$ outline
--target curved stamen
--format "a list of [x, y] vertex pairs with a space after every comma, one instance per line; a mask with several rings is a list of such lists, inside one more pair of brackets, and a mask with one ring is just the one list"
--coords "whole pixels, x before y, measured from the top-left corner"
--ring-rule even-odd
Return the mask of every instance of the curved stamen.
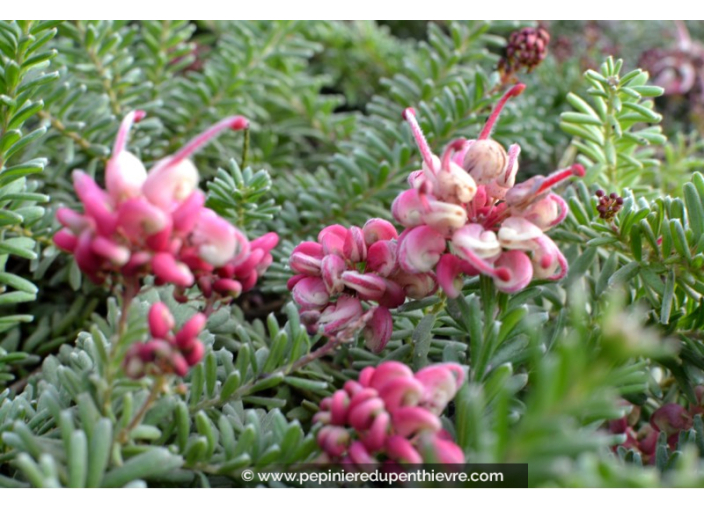
[[478, 138], [479, 140], [488, 139], [497, 120], [506, 103], [511, 97], [515, 97], [521, 94], [525, 88], [525, 84], [519, 83], [508, 90], [499, 101], [492, 112]]
[[450, 171], [450, 167], [451, 159], [455, 153], [460, 151], [467, 145], [467, 140], [463, 139], [457, 139], [448, 144], [443, 154], [441, 164], [441, 170]]
[[215, 124], [194, 138], [185, 145], [170, 159], [169, 164], [176, 163], [189, 157], [202, 146], [208, 142], [222, 131], [226, 129], [239, 130], [246, 129], [249, 125], [248, 120], [241, 116], [233, 116], [224, 119]]
[[436, 170], [433, 158], [433, 154], [429, 147], [426, 139], [418, 123], [414, 109], [409, 107], [404, 110], [403, 117], [410, 126], [413, 136], [421, 153], [422, 158], [427, 167], [435, 174]]
[[535, 240], [536, 244], [545, 252], [539, 262], [541, 266], [546, 268], [552, 265], [551, 255], [550, 251], [556, 257], [560, 268], [559, 272], [546, 278], [548, 280], [552, 281], [562, 279], [567, 274], [568, 268], [568, 262], [562, 253], [554, 243], [548, 238], [541, 236]]
[[557, 171], [549, 175], [542, 180], [536, 194], [537, 196], [562, 181], [574, 176], [583, 177], [585, 174], [585, 168], [580, 164], [574, 164], [568, 168]]
[[123, 119], [120, 125], [115, 142], [112, 154], [114, 156], [125, 150], [128, 135], [134, 123], [141, 121], [146, 116], [146, 112], [141, 110], [135, 110], [128, 113]]
[[558, 195], [554, 194], [550, 194], [549, 197], [552, 201], [556, 203], [558, 208], [560, 212], [553, 222], [548, 225], [552, 227], [557, 225], [561, 223], [566, 217], [569, 211], [568, 206], [564, 199]]

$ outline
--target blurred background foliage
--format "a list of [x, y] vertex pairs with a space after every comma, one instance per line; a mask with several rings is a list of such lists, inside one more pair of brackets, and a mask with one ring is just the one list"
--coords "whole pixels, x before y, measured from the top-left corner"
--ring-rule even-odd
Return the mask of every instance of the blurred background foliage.
[[[409, 362], [421, 351], [426, 362], [454, 360], [469, 366], [470, 378], [445, 419], [471, 462], [530, 462], [531, 486], [695, 486], [704, 484], [704, 442], [701, 416], [704, 376], [704, 177], [704, 75], [704, 24], [689, 22], [690, 45], [683, 44], [683, 25], [667, 22], [544, 22], [550, 37], [548, 57], [532, 72], [505, 77], [496, 70], [511, 32], [539, 22], [299, 22], [80, 21], [0, 23], [0, 486], [204, 486], [240, 484], [239, 468], [309, 460], [316, 450], [310, 421], [319, 401], [364, 367], [390, 358]], [[527, 83], [526, 92], [509, 105], [494, 134], [499, 143], [521, 143], [520, 180], [580, 160], [593, 178], [565, 190], [572, 213], [556, 235], [572, 267], [565, 282], [533, 285], [515, 296], [494, 295], [480, 280], [468, 280], [464, 295], [441, 306], [435, 301], [407, 304], [395, 317], [395, 335], [379, 356], [353, 345], [292, 374], [291, 364], [321, 339], [307, 336], [288, 300], [286, 261], [292, 247], [330, 223], [361, 224], [371, 216], [389, 217], [389, 206], [419, 162], [409, 131], [401, 125], [401, 110], [414, 105], [431, 146], [437, 149], [458, 136], [475, 137], [507, 79]], [[263, 285], [208, 321], [208, 357], [172, 394], [163, 396], [137, 428], [125, 428], [149, 392], [140, 382], [125, 382], [118, 391], [114, 413], [103, 413], [94, 401], [102, 375], [101, 354], [118, 318], [109, 290], [85, 282], [73, 261], [50, 244], [58, 205], [76, 205], [69, 174], [79, 167], [100, 180], [121, 116], [138, 107], [149, 115], [134, 132], [130, 147], [149, 165], [219, 118], [238, 112], [252, 120], [248, 135], [226, 134], [195, 157], [209, 205], [253, 236], [273, 229], [283, 238]], [[659, 433], [652, 455], [625, 441], [628, 434], [646, 435], [652, 415], [668, 403], [685, 407], [694, 418], [679, 430]], [[616, 218], [605, 218], [598, 211], [597, 186], [624, 198]], [[606, 103], [615, 115], [586, 118], [599, 97], [594, 82], [615, 86]], [[184, 319], [192, 311], [151, 290], [133, 321], [135, 339], [149, 302], [163, 298]], [[609, 423], [639, 410], [628, 430], [609, 430]], [[646, 91], [653, 83], [666, 88], [663, 95]], [[640, 67], [651, 74], [627, 74]]]

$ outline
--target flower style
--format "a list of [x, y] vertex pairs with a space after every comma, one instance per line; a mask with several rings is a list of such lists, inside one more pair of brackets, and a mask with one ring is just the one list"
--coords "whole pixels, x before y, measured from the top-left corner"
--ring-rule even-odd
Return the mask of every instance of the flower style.
[[483, 274], [492, 277], [498, 289], [508, 293], [517, 292], [526, 287], [534, 277], [555, 280], [563, 277], [567, 270], [567, 262], [555, 243], [544, 233], [564, 219], [568, 211], [565, 201], [551, 191], [552, 187], [570, 177], [584, 175], [584, 168], [577, 164], [546, 176], [536, 176], [520, 184], [515, 184], [520, 147], [514, 143], [507, 151], [497, 142], [490, 138], [491, 131], [505, 103], [511, 98], [521, 94], [526, 86], [517, 83], [502, 97], [476, 140], [459, 139], [449, 144], [440, 158], [433, 154], [426, 141], [412, 108], [405, 109], [404, 116], [418, 145], [423, 161], [422, 169], [409, 175], [410, 189], [401, 193], [392, 206], [393, 216], [407, 229], [400, 235], [397, 257], [402, 268], [409, 273], [426, 273], [435, 271], [439, 285], [449, 297], [458, 296], [462, 285], [461, 275]]
[[458, 391], [464, 379], [463, 369], [458, 364], [446, 363], [427, 367], [414, 374], [406, 365], [390, 360], [375, 367], [367, 367], [360, 373], [358, 381], [347, 381], [343, 388], [321, 402], [320, 411], [314, 416], [314, 421], [323, 424], [317, 435], [318, 444], [323, 451], [320, 461], [333, 461], [359, 467], [377, 465], [382, 458], [400, 464], [417, 464], [425, 462], [442, 463], [464, 463], [464, 453], [447, 432], [443, 430], [439, 416]]
[[400, 239], [395, 227], [387, 221], [379, 218], [370, 220], [361, 228], [354, 226], [349, 229], [340, 225], [333, 225], [325, 228], [318, 234], [318, 242], [304, 241], [294, 249], [289, 260], [290, 267], [296, 274], [289, 279], [288, 286], [300, 308], [301, 317], [311, 333], [322, 327], [325, 334], [333, 335], [364, 321], [360, 321], [365, 314], [364, 303], [371, 307], [363, 331], [367, 347], [379, 353], [389, 341], [392, 331], [392, 319], [389, 310], [401, 306], [407, 297], [418, 299], [434, 293], [437, 288], [434, 277], [430, 272], [407, 272], [404, 268], [405, 261], [397, 259], [400, 243], [416, 241]]
[[124, 368], [127, 375], [135, 380], [147, 374], [156, 375], [174, 374], [182, 377], [186, 375], [189, 368], [200, 362], [204, 354], [205, 349], [198, 337], [206, 322], [205, 314], [198, 313], [188, 320], [178, 332], [174, 333], [175, 321], [167, 306], [158, 301], [151, 306], [148, 316], [148, 321], [151, 338], [148, 342], [135, 344], [127, 351], [124, 361]]
[[84, 207], [83, 215], [65, 207], [57, 210], [57, 218], [64, 227], [54, 237], [55, 245], [73, 254], [81, 270], [98, 284], [110, 277], [137, 282], [144, 276], [153, 274], [158, 285], [168, 283], [175, 284], [179, 294], [196, 283], [207, 297], [215, 293], [228, 299], [253, 286], [272, 261], [270, 251], [278, 243], [278, 236], [272, 232], [250, 243], [244, 234], [204, 205], [206, 196], [198, 189], [198, 171], [189, 158], [202, 146], [225, 129], [240, 130], [248, 127], [248, 121], [242, 116], [229, 117], [217, 123], [188, 143], [174, 154], [157, 162], [149, 172], [135, 155], [126, 150], [128, 134], [133, 124], [144, 118], [144, 111], [133, 111], [124, 118], [119, 129], [112, 155], [105, 168], [105, 191], [87, 174], [78, 170], [73, 173], [74, 188]]

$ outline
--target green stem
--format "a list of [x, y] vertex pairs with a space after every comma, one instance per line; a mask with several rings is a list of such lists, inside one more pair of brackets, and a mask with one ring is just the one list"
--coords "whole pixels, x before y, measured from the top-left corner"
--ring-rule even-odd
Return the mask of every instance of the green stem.
[[137, 413], [126, 427], [119, 432], [118, 441], [123, 444], [127, 442], [129, 439], [130, 432], [140, 425], [144, 417], [162, 392], [164, 386], [165, 380], [163, 376], [158, 376], [155, 380], [153, 384], [149, 395]]

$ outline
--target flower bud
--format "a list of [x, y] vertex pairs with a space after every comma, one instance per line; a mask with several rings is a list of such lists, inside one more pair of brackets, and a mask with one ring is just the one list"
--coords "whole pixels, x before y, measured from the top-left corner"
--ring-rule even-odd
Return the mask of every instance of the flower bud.
[[186, 345], [191, 340], [197, 338], [203, 329], [207, 321], [207, 317], [201, 313], [197, 313], [187, 321], [177, 333], [175, 339], [178, 346]]
[[398, 195], [392, 204], [392, 215], [399, 223], [405, 227], [415, 227], [424, 224], [424, 215], [427, 210], [427, 202], [421, 199], [419, 191], [415, 189], [409, 189]]
[[322, 279], [317, 277], [306, 277], [297, 282], [293, 288], [292, 293], [294, 301], [305, 310], [316, 309], [321, 309], [329, 303], [329, 295]]
[[188, 198], [197, 187], [199, 179], [198, 171], [193, 163], [187, 158], [173, 163], [173, 158], [168, 158], [157, 163], [150, 171], [142, 187], [143, 194], [150, 202], [166, 212], [170, 212], [179, 204]]
[[344, 283], [342, 279], [342, 275], [346, 268], [346, 264], [344, 260], [337, 255], [332, 254], [324, 256], [320, 265], [323, 280], [330, 295], [334, 295], [343, 291], [344, 287]]
[[687, 430], [692, 427], [692, 418], [683, 406], [675, 403], [667, 403], [658, 409], [652, 414], [650, 422], [655, 430], [664, 432], [668, 436], [679, 433], [682, 430]]
[[384, 278], [370, 273], [362, 274], [357, 271], [348, 270], [342, 273], [342, 280], [347, 288], [357, 292], [362, 299], [367, 300], [376, 301], [382, 297], [386, 290], [386, 284]]
[[68, 228], [63, 228], [56, 233], [53, 238], [54, 244], [60, 249], [70, 253], [74, 251], [78, 243], [78, 239]]
[[375, 418], [379, 413], [384, 411], [384, 403], [379, 397], [374, 397], [366, 400], [357, 405], [350, 404], [348, 419], [349, 423], [355, 430], [360, 431], [368, 429], [371, 425]]
[[392, 379], [379, 389], [379, 395], [384, 400], [387, 411], [392, 413], [402, 407], [418, 405], [422, 398], [425, 391], [423, 384], [413, 377], [397, 377]]
[[338, 299], [336, 303], [326, 307], [321, 314], [317, 324], [324, 326], [324, 331], [328, 334], [334, 334], [343, 330], [352, 323], [360, 318], [364, 311], [358, 298], [343, 294]]
[[166, 339], [171, 332], [175, 325], [174, 319], [168, 307], [163, 302], [156, 302], [151, 307], [148, 314], [148, 320], [150, 332], [153, 338]]
[[[516, 250], [504, 252], [496, 261], [495, 266], [497, 273], [493, 278], [496, 286], [500, 291], [508, 293], [514, 293], [519, 291], [526, 287], [530, 282], [533, 275], [533, 267], [529, 258], [524, 252]], [[503, 272], [498, 271], [503, 270]]]
[[448, 236], [458, 229], [464, 226], [467, 221], [467, 212], [462, 206], [437, 200], [429, 200], [430, 208], [423, 215], [423, 219], [425, 224], [444, 236]]
[[105, 183], [107, 191], [116, 204], [121, 203], [125, 199], [137, 197], [142, 194], [142, 186], [147, 178], [147, 172], [141, 160], [131, 153], [126, 151], [123, 151], [118, 154], [113, 155], [107, 163], [105, 173]]
[[396, 228], [388, 221], [378, 218], [374, 218], [367, 221], [363, 227], [362, 230], [364, 234], [364, 240], [368, 247], [379, 241], [387, 241], [396, 239], [398, 235]]
[[318, 242], [322, 245], [324, 254], [328, 255], [332, 254], [337, 255], [344, 259], [349, 259], [352, 253], [352, 247], [353, 241], [350, 231], [342, 225], [332, 225], [321, 230], [318, 236]]
[[508, 156], [505, 149], [496, 141], [490, 139], [475, 140], [466, 152], [462, 166], [469, 174], [477, 184], [483, 185], [488, 184], [502, 174], [506, 169], [508, 161]]
[[438, 198], [459, 204], [467, 204], [473, 199], [477, 191], [477, 184], [471, 175], [461, 167], [453, 162], [448, 162], [446, 167], [436, 174], [435, 179], [434, 193]]
[[112, 208], [111, 199], [108, 194], [100, 188], [90, 176], [79, 170], [75, 170], [72, 174], [74, 187], [75, 191], [83, 205], [86, 216], [93, 219], [98, 232], [105, 236], [109, 236], [113, 234], [117, 225], [117, 218]]
[[244, 235], [227, 221], [219, 216], [212, 209], [200, 209], [199, 219], [192, 233], [192, 240], [197, 247], [200, 258], [215, 267], [220, 267], [226, 264], [230, 259], [244, 257], [250, 252], [249, 244]]
[[413, 378], [414, 375], [411, 369], [403, 363], [395, 361], [387, 361], [378, 365], [372, 373], [369, 379], [369, 387], [379, 390], [396, 378]]
[[156, 276], [166, 282], [185, 287], [189, 287], [193, 285], [194, 281], [194, 276], [186, 265], [181, 262], [176, 261], [174, 257], [170, 253], [162, 252], [154, 255], [152, 259], [152, 268]]
[[307, 241], [301, 243], [295, 247], [290, 256], [289, 263], [291, 269], [297, 273], [315, 276], [319, 276], [322, 262], [324, 255], [322, 244]]
[[435, 414], [423, 408], [422, 407], [401, 407], [395, 410], [392, 414], [392, 424], [397, 434], [404, 437], [411, 437], [423, 431], [439, 431], [442, 427], [440, 420]]
[[373, 452], [379, 451], [383, 448], [389, 433], [390, 425], [390, 415], [386, 412], [380, 412], [374, 419], [371, 425], [367, 431], [361, 433], [362, 437], [362, 441], [368, 451]]
[[517, 213], [518, 214], [537, 226], [542, 230], [545, 231], [562, 222], [568, 213], [568, 207], [564, 200], [554, 193], [550, 193], [549, 195], [541, 199], [530, 205], [524, 210]]
[[378, 274], [383, 277], [387, 277], [393, 273], [397, 266], [397, 245], [395, 241], [381, 240], [369, 246], [367, 257], [367, 269]]
[[478, 274], [477, 270], [467, 262], [452, 254], [444, 254], [441, 258], [436, 267], [437, 282], [448, 297], [455, 298], [459, 296], [464, 284], [463, 274], [474, 276]]
[[393, 322], [391, 314], [387, 308], [380, 306], [375, 308], [371, 318], [367, 323], [363, 331], [366, 347], [375, 353], [381, 353], [389, 341], [393, 330]]
[[328, 454], [333, 457], [339, 457], [345, 453], [351, 440], [351, 436], [347, 430], [341, 427], [333, 426], [325, 426], [318, 432], [317, 439], [318, 445]]
[[411, 443], [405, 438], [398, 435], [390, 436], [386, 441], [385, 446], [388, 456], [392, 459], [400, 463], [407, 464], [422, 464], [423, 460], [420, 454], [416, 451]]
[[423, 391], [421, 405], [436, 415], [439, 416], [448, 404], [455, 396], [461, 386], [464, 379], [464, 371], [460, 365], [453, 363], [444, 363], [425, 367], [415, 374], [415, 379], [423, 386]]
[[530, 251], [536, 247], [535, 240], [544, 235], [542, 230], [526, 219], [512, 216], [504, 220], [498, 233], [498, 238], [502, 247], [511, 250], [515, 250]]
[[465, 455], [461, 448], [451, 440], [444, 439], [438, 434], [422, 433], [419, 439], [419, 449], [425, 462], [428, 463], [453, 464], [463, 464], [465, 461]]
[[400, 286], [407, 297], [411, 299], [421, 299], [434, 293], [437, 289], [437, 284], [432, 272], [414, 274], [402, 272], [393, 276], [393, 280]]
[[560, 279], [566, 275], [568, 268], [567, 260], [553, 241], [545, 235], [541, 235], [536, 241], [537, 246], [532, 253], [531, 257], [533, 268], [533, 275], [537, 278], [545, 278], [551, 280], [555, 280]]
[[108, 260], [117, 267], [123, 266], [130, 260], [130, 251], [125, 247], [118, 244], [107, 238], [100, 236], [93, 238], [91, 245], [91, 249], [100, 256]]
[[242, 284], [236, 280], [224, 278], [219, 278], [213, 283], [212, 288], [215, 292], [224, 296], [229, 296], [233, 298], [237, 298], [242, 294], [243, 288]]
[[123, 202], [118, 209], [118, 223], [122, 233], [133, 242], [139, 242], [143, 241], [145, 237], [149, 237], [171, 227], [171, 218], [160, 209], [154, 206], [142, 198], [132, 198]]
[[367, 246], [365, 242], [363, 229], [353, 226], [349, 229], [351, 244], [350, 261], [354, 263], [360, 262], [366, 259], [367, 255]]
[[444, 237], [439, 233], [430, 227], [426, 226], [419, 226], [404, 232], [399, 241], [397, 256], [400, 267], [410, 273], [423, 273], [432, 270], [435, 266], [446, 248], [446, 243]]

